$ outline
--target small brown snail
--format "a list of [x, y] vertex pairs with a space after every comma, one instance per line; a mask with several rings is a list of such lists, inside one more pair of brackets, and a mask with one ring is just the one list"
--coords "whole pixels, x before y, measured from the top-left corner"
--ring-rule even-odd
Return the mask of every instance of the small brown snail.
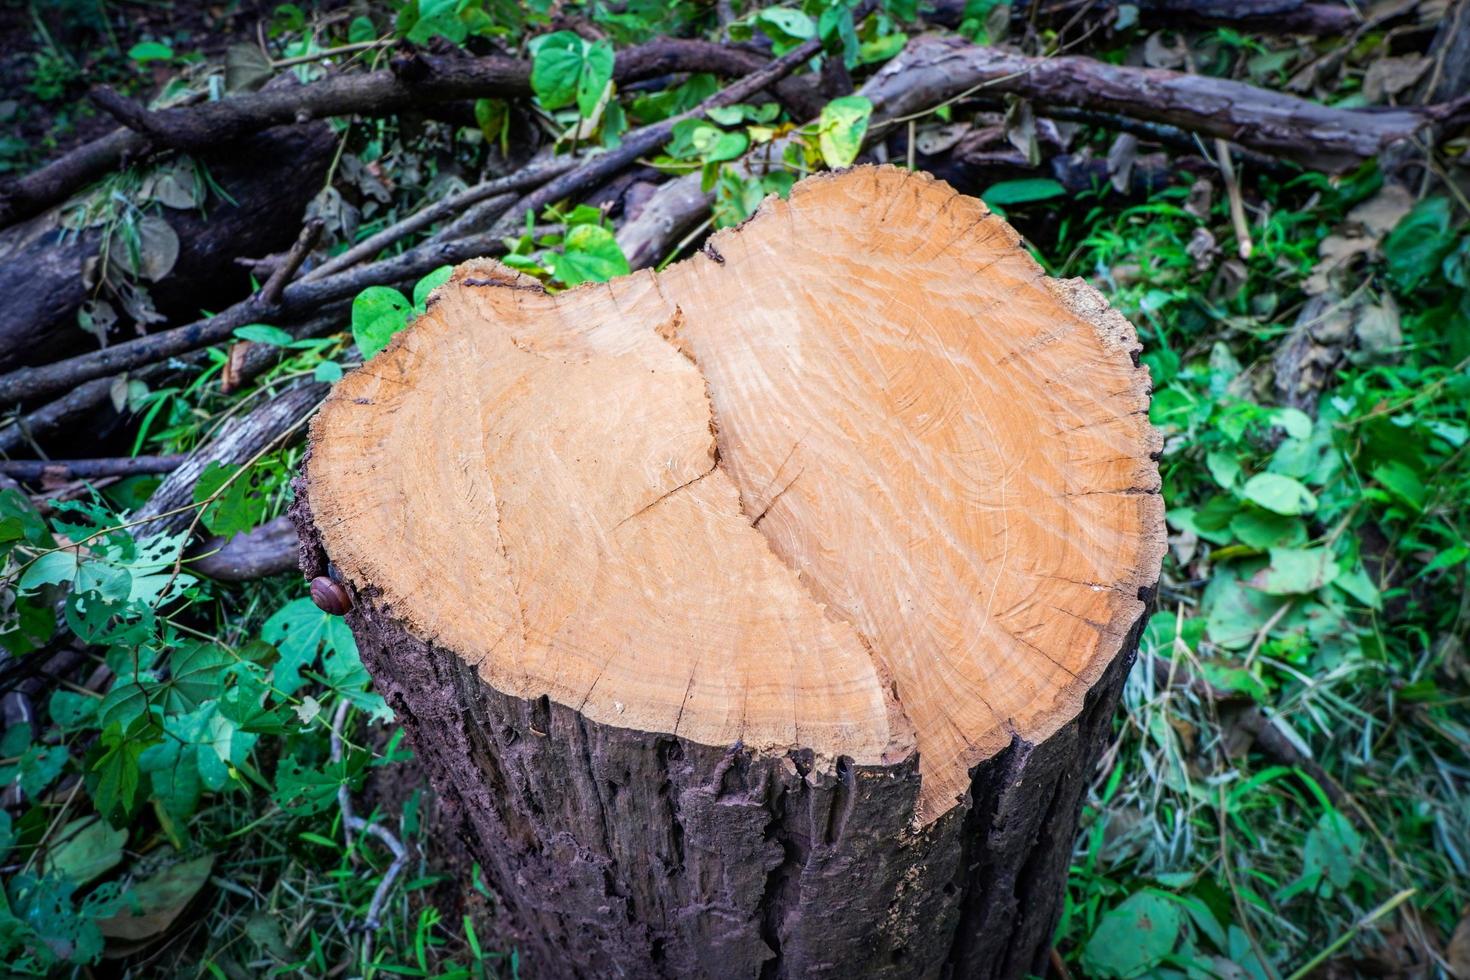
[[310, 585], [310, 596], [317, 607], [330, 615], [344, 616], [352, 606], [351, 600], [345, 588], [327, 576], [320, 576], [313, 579]]

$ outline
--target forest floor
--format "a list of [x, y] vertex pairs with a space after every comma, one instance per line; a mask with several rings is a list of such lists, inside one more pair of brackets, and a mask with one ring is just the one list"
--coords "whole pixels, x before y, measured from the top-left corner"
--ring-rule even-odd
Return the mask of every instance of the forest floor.
[[[321, 228], [287, 259], [304, 217], [289, 213], [264, 254], [194, 247], [169, 221], [224, 216], [232, 200], [206, 164], [159, 141], [1, 222], [0, 269], [57, 292], [15, 243], [29, 219], [76, 255], [64, 276], [88, 284], [38, 342], [20, 312], [0, 320], [0, 877], [0, 958], [15, 975], [514, 976], [520, 956], [495, 924], [495, 896], [434, 828], [434, 800], [342, 624], [313, 606], [280, 528], [301, 456], [301, 420], [330, 384], [402, 330], [451, 261], [490, 249], [555, 290], [678, 258], [811, 170], [877, 160], [925, 168], [1007, 215], [1051, 275], [1085, 277], [1137, 326], [1152, 375], [1170, 545], [1155, 606], [1082, 822], [1053, 962], [1054, 976], [1280, 978], [1371, 976], [1470, 977], [1470, 276], [1468, 0], [1387, 0], [1377, 3], [927, 3], [510, 3], [498, 0], [206, 5], [164, 0], [37, 0], [0, 9], [0, 211], [20, 198], [15, 180], [113, 130], [130, 105], [183, 106], [378, 69], [433, 74], [438, 59], [526, 59], [538, 67], [526, 89], [334, 115], [303, 199]], [[1221, 139], [1208, 111], [1108, 104], [1081, 90], [1037, 91], [1012, 77], [934, 96], [921, 114], [890, 120], [862, 93], [882, 66], [913, 51], [925, 31], [1032, 57], [1238, 81], [1258, 92], [1344, 110], [1348, 127], [1421, 110], [1434, 125], [1372, 150], [1323, 150], [1324, 127], [1275, 142], [1247, 120]], [[671, 37], [710, 39], [760, 64], [816, 37], [823, 49], [775, 94], [685, 122], [620, 172], [525, 214], [514, 195], [467, 225], [451, 214], [404, 230], [402, 219], [535, 161], [586, 159], [692, 107], [730, 81], [728, 62], [687, 63], [614, 81], [637, 47]], [[703, 180], [710, 203], [659, 235], [644, 226], [676, 180]], [[187, 348], [140, 348], [140, 340], [206, 315], [231, 317], [218, 335]], [[382, 232], [393, 232], [349, 263], [330, 297], [302, 291], [315, 269]], [[252, 542], [234, 575], [198, 556], [208, 536]], [[24, 469], [19, 462], [67, 456], [106, 464], [96, 472]], [[169, 292], [176, 264], [220, 285], [210, 293]], [[284, 266], [285, 300], [236, 307]], [[345, 826], [343, 799], [383, 836]], [[304, 408], [282, 421], [267, 410], [299, 395]]]

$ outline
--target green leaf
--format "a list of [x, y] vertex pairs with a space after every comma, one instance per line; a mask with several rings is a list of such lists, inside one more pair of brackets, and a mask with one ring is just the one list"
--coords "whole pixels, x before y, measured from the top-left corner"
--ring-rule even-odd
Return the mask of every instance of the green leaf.
[[341, 365], [333, 361], [324, 361], [316, 366], [313, 373], [314, 380], [319, 382], [334, 383], [342, 378], [344, 373]]
[[170, 657], [170, 671], [166, 689], [169, 699], [167, 710], [175, 713], [195, 710], [205, 701], [219, 695], [224, 682], [225, 670], [236, 661], [223, 647], [209, 642], [197, 641], [175, 648]]
[[1319, 873], [1336, 888], [1343, 888], [1351, 883], [1357, 863], [1363, 852], [1363, 841], [1348, 819], [1340, 812], [1334, 809], [1324, 812], [1307, 836], [1303, 850], [1303, 878], [1309, 878]]
[[873, 105], [866, 97], [854, 95], [833, 99], [823, 108], [818, 121], [818, 139], [820, 151], [827, 166], [834, 169], [851, 166], [860, 152], [872, 112]]
[[88, 781], [96, 809], [114, 826], [124, 826], [130, 818], [137, 800], [141, 774], [138, 758], [146, 746], [143, 740], [122, 735], [116, 727], [104, 730], [101, 753], [92, 765]]
[[1058, 182], [1049, 178], [1027, 178], [999, 182], [992, 185], [980, 195], [982, 199], [987, 205], [1007, 205], [1027, 203], [1054, 198], [1066, 194], [1065, 188]]
[[377, 39], [377, 31], [371, 19], [366, 16], [359, 15], [350, 22], [348, 30], [348, 42], [354, 44], [369, 43]]
[[146, 41], [135, 44], [129, 51], [127, 56], [134, 61], [143, 64], [154, 61], [165, 61], [170, 60], [175, 56], [172, 48], [163, 43], [151, 41]]
[[580, 224], [571, 229], [566, 237], [564, 254], [556, 260], [555, 277], [571, 287], [586, 282], [602, 282], [630, 272], [629, 264], [611, 231], [598, 225]]
[[407, 326], [412, 305], [396, 288], [383, 286], [372, 286], [365, 289], [354, 298], [351, 316], [352, 335], [364, 360], [370, 359], [387, 346], [392, 336]]
[[1141, 891], [1130, 896], [1122, 904], [1105, 914], [1083, 950], [1082, 964], [1087, 976], [1110, 978], [1136, 977], [1158, 964], [1174, 950], [1183, 922], [1181, 911], [1168, 897], [1154, 891]]
[[236, 476], [240, 469], [237, 465], [211, 461], [200, 476], [193, 491], [195, 504], [203, 503], [214, 497], [203, 510], [202, 522], [211, 533], [227, 537], [250, 530], [261, 516], [262, 501], [248, 475]]
[[1332, 583], [1338, 576], [1341, 570], [1330, 548], [1319, 547], [1306, 549], [1288, 548], [1273, 548], [1270, 553], [1272, 563], [1257, 576], [1256, 585], [1264, 592], [1274, 595], [1289, 595], [1309, 593]]
[[1448, 197], [1436, 196], [1421, 201], [1403, 217], [1383, 241], [1382, 250], [1387, 259], [1389, 276], [1404, 290], [1412, 290], [1431, 274], [1456, 242], [1452, 227], [1452, 207]]
[[1242, 509], [1230, 519], [1229, 530], [1241, 543], [1258, 550], [1299, 545], [1307, 540], [1307, 530], [1305, 524], [1298, 518], [1279, 515], [1257, 509]]
[[1295, 479], [1275, 473], [1262, 473], [1251, 477], [1244, 485], [1242, 492], [1245, 499], [1271, 512], [1286, 516], [1294, 516], [1315, 512], [1317, 505], [1317, 499], [1305, 486]]
[[291, 334], [281, 328], [264, 324], [250, 324], [236, 328], [233, 332], [234, 336], [242, 340], [282, 347], [286, 346], [292, 343], [294, 339]]
[[531, 43], [532, 57], [531, 86], [539, 101], [547, 109], [561, 108], [576, 102], [580, 115], [587, 116], [592, 114], [612, 76], [614, 64], [614, 53], [611, 44], [604, 39], [591, 44], [572, 31], [560, 31], [538, 38]]
[[79, 885], [85, 884], [99, 877], [120, 863], [123, 857], [123, 848], [128, 836], [127, 831], [115, 829], [95, 816], [87, 816], [70, 821], [55, 835], [57, 843], [48, 849], [42, 868], [49, 874], [57, 874]]
[[1426, 488], [1416, 472], [1406, 465], [1396, 460], [1391, 460], [1371, 470], [1372, 477], [1396, 497], [1408, 505], [1416, 512], [1422, 511], [1427, 495]]
[[262, 627], [262, 639], [276, 647], [280, 655], [274, 669], [274, 685], [283, 695], [293, 694], [301, 685], [300, 669], [314, 664], [320, 650], [324, 644], [334, 651], [344, 652], [350, 650], [353, 657], [357, 657], [356, 646], [350, 631], [342, 619], [324, 613], [308, 598], [301, 598], [288, 603], [268, 619]]
[[70, 583], [76, 575], [78, 561], [76, 553], [70, 549], [43, 554], [30, 565], [19, 580], [18, 587], [23, 592], [33, 591], [45, 585]]
[[425, 308], [428, 296], [435, 289], [447, 282], [453, 272], [453, 267], [449, 265], [444, 265], [423, 276], [416, 284], [413, 291], [413, 305], [416, 310], [421, 311]]

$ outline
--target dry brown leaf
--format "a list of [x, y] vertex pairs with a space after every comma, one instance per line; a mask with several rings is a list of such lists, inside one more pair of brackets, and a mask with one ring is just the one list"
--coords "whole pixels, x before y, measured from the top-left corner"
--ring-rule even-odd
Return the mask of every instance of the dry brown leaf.
[[1347, 223], [1361, 227], [1364, 234], [1376, 242], [1384, 237], [1411, 209], [1415, 202], [1413, 194], [1400, 184], [1388, 183], [1383, 186], [1376, 195], [1352, 208], [1347, 215]]
[[1321, 295], [1330, 289], [1330, 278], [1333, 273], [1348, 266], [1356, 256], [1372, 251], [1376, 246], [1376, 239], [1368, 237], [1350, 237], [1334, 234], [1323, 239], [1319, 246], [1319, 261], [1302, 287], [1308, 295]]
[[1381, 103], [1414, 85], [1429, 67], [1430, 59], [1425, 55], [1417, 53], [1398, 57], [1381, 58], [1371, 64], [1364, 75], [1363, 94], [1370, 103]]
[[1470, 911], [1467, 911], [1452, 936], [1445, 952], [1445, 959], [1451, 973], [1459, 980], [1470, 980]]

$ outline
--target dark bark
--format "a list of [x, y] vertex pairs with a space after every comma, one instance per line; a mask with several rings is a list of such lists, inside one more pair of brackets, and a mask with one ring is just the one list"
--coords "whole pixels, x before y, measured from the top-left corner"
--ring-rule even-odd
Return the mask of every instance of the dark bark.
[[[212, 195], [203, 212], [162, 207], [157, 215], [167, 221], [181, 241], [177, 265], [159, 282], [146, 284], [161, 314], [169, 316], [191, 315], [202, 306], [219, 308], [250, 290], [249, 275], [232, 261], [240, 254], [263, 254], [287, 246], [301, 228], [301, 213], [320, 187], [335, 144], [326, 125], [282, 128], [261, 133], [226, 152], [207, 154], [200, 159], [229, 198]], [[88, 288], [83, 275], [88, 262], [98, 256], [103, 236], [99, 227], [72, 234], [61, 229], [62, 211], [57, 209], [0, 233], [0, 295], [6, 296], [4, 316], [0, 318], [0, 369], [43, 363], [97, 344], [77, 323], [78, 310], [90, 296], [109, 294]], [[124, 315], [119, 327], [130, 322]]]
[[1433, 142], [1439, 131], [1464, 124], [1467, 105], [1450, 102], [1430, 107], [1339, 109], [1231, 80], [1165, 70], [1112, 65], [1081, 56], [1032, 57], [996, 48], [975, 46], [953, 39], [934, 39], [922, 43], [927, 57], [909, 59], [905, 70], [919, 75], [897, 90], [884, 114], [893, 117], [926, 110], [940, 97], [973, 89], [992, 95], [1009, 92], [1044, 106], [1073, 107], [1165, 124], [1203, 135], [1223, 138], [1244, 148], [1333, 173], [1344, 172], [1398, 144], [1421, 136]]
[[189, 551], [192, 557], [185, 566], [190, 572], [220, 581], [250, 581], [285, 572], [296, 567], [298, 540], [294, 526], [288, 517], [281, 517], [227, 539], [215, 536]]
[[[455, 654], [411, 635], [368, 591], [356, 593], [348, 620], [376, 684], [396, 713], [516, 931], [533, 976], [754, 977], [1014, 977], [1043, 973], [1058, 915], [1080, 807], [1137, 646], [1137, 626], [1077, 717], [1040, 745], [1017, 741], [973, 770], [970, 792], [962, 803], [923, 828], [913, 823], [919, 784], [916, 755], [890, 766], [857, 766], [796, 751], [775, 755], [595, 724], [561, 704], [506, 696], [488, 686]], [[299, 481], [292, 515], [302, 535], [301, 568], [308, 577], [326, 574], [327, 562], [310, 515], [310, 487]]]
[[167, 473], [178, 467], [185, 457], [181, 455], [170, 455], [68, 460], [0, 460], [0, 473], [19, 480], [53, 482], [66, 480]]

